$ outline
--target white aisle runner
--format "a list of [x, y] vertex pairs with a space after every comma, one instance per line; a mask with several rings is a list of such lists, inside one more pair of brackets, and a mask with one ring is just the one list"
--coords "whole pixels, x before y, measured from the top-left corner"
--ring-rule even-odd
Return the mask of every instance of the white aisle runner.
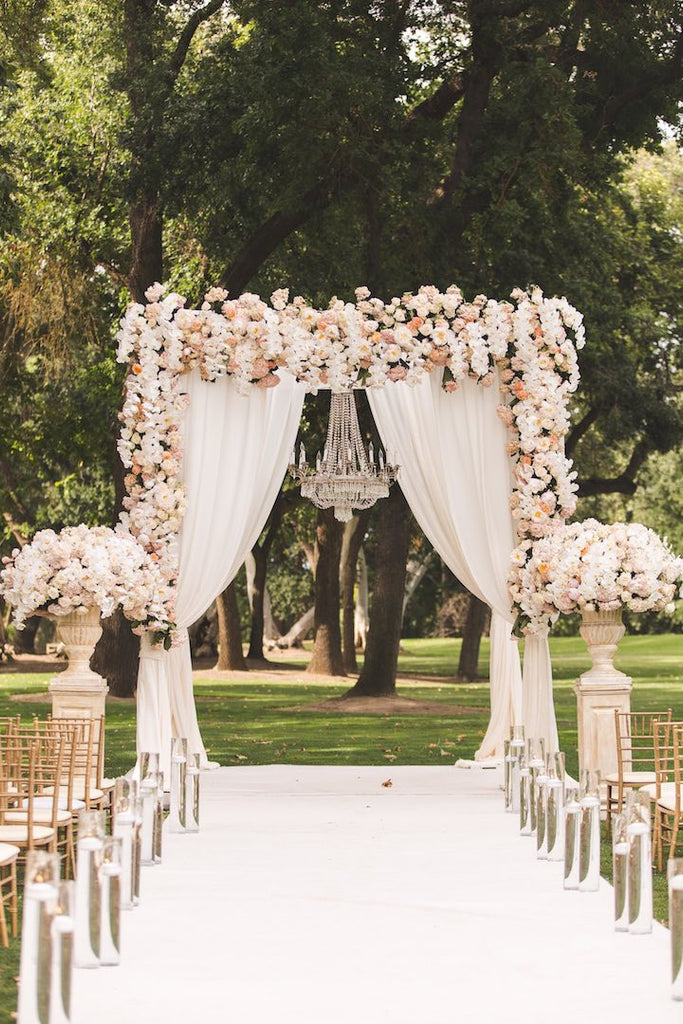
[[651, 936], [616, 935], [612, 930], [611, 889], [604, 882], [598, 895], [563, 892], [561, 864], [536, 861], [534, 840], [519, 838], [514, 816], [503, 813], [498, 771], [444, 767], [265, 767], [226, 768], [202, 775], [202, 831], [195, 835], [165, 835], [164, 864], [143, 869], [141, 905], [123, 918], [123, 961], [120, 967], [75, 971], [73, 1024], [423, 1024], [568, 1024], [683, 1020], [683, 1009], [668, 998], [669, 934], [659, 925]]

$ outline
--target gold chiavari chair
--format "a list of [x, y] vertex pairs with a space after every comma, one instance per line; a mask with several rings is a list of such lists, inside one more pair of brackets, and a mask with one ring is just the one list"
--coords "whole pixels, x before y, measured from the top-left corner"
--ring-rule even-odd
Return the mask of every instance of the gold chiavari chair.
[[683, 722], [671, 722], [669, 731], [660, 738], [659, 754], [664, 772], [667, 765], [671, 781], [662, 781], [655, 809], [655, 841], [658, 853], [658, 864], [661, 870], [662, 862], [662, 850], [668, 843], [668, 858], [674, 857], [681, 830], [681, 814], [683, 786]]
[[625, 712], [615, 711], [615, 719], [617, 766], [616, 772], [607, 774], [604, 779], [607, 789], [607, 833], [610, 833], [612, 813], [622, 813], [625, 789], [638, 789], [648, 785], [656, 785], [654, 745], [654, 726], [656, 722], [671, 721], [672, 715], [671, 709], [659, 712]]
[[20, 852], [19, 846], [4, 843], [0, 843], [0, 939], [4, 947], [9, 946], [9, 938], [6, 915], [6, 908], [9, 908], [11, 932], [12, 937], [16, 939], [18, 932], [18, 903], [17, 880], [17, 862]]
[[76, 813], [84, 808], [91, 809], [101, 808], [105, 801], [105, 794], [96, 784], [97, 765], [95, 755], [95, 743], [98, 727], [98, 720], [87, 718], [64, 718], [50, 717], [44, 720], [34, 719], [34, 727], [36, 732], [70, 736], [75, 732], [76, 738], [73, 765], [69, 780], [69, 785], [63, 784], [61, 793], [62, 803], [68, 800], [68, 806]]
[[[35, 824], [49, 825], [57, 831], [56, 850], [65, 858], [65, 877], [75, 877], [74, 815], [69, 795], [72, 784], [76, 741], [75, 730], [70, 734], [66, 733], [36, 732], [35, 727], [17, 731], [17, 739], [26, 744], [35, 744], [38, 754], [36, 766], [36, 785], [33, 802]], [[8, 813], [7, 820], [15, 824], [24, 820], [26, 812], [24, 807]], [[64, 787], [68, 795], [64, 799]]]
[[[39, 754], [38, 744], [34, 742], [8, 742], [4, 736], [0, 742], [0, 841], [20, 847], [22, 859], [27, 852], [39, 848], [47, 847], [51, 852], [56, 852], [57, 832], [53, 826], [36, 822], [34, 801], [36, 796]], [[55, 792], [50, 810], [56, 806], [57, 797]], [[21, 820], [13, 820], [8, 816], [20, 814]]]
[[[77, 727], [82, 733], [81, 764], [75, 789], [75, 794], [89, 808], [104, 809], [110, 816], [115, 781], [104, 778], [104, 732], [105, 724], [104, 715], [94, 718], [48, 718], [55, 728]], [[89, 772], [86, 765], [88, 759], [90, 764]]]

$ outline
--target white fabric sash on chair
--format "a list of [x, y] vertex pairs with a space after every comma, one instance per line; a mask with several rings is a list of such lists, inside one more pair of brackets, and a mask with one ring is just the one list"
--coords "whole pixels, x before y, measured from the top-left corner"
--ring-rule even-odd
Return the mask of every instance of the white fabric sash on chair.
[[214, 382], [203, 382], [197, 370], [187, 376], [189, 403], [184, 419], [184, 446], [183, 477], [187, 494], [187, 509], [179, 539], [179, 572], [176, 609], [180, 643], [169, 652], [155, 650], [142, 638], [138, 683], [137, 739], [138, 749], [159, 751], [163, 772], [169, 771], [171, 735], [188, 737], [188, 750], [200, 753], [204, 767], [209, 765], [197, 723], [187, 627], [199, 618], [233, 578], [262, 531], [282, 483], [299, 424], [305, 389], [286, 373], [277, 387], [269, 389], [252, 388], [248, 396], [238, 395], [233, 380], [224, 377]]
[[512, 721], [523, 721], [522, 679], [518, 646], [511, 634], [512, 618], [507, 580], [511, 553], [517, 541], [509, 504], [512, 485], [511, 462], [506, 450], [508, 431], [496, 411], [501, 401], [497, 378], [490, 388], [466, 379], [454, 394], [442, 390], [442, 373], [434, 372], [414, 386], [399, 382], [381, 389], [368, 389], [368, 396], [382, 441], [394, 462], [400, 465], [399, 482], [412, 511], [427, 538], [458, 579], [492, 609], [491, 642], [491, 720], [476, 757], [480, 759], [500, 755]]

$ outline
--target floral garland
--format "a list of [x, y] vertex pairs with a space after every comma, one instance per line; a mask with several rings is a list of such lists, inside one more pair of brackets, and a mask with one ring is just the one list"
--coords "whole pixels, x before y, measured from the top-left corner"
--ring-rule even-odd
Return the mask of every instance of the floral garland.
[[605, 525], [593, 518], [555, 530], [532, 544], [529, 557], [521, 545], [512, 556], [518, 565], [512, 586], [513, 599], [532, 631], [547, 629], [560, 613], [618, 609], [623, 606], [635, 612], [671, 610], [683, 578], [683, 559], [675, 557], [665, 540], [661, 540], [655, 532], [639, 523]]
[[136, 631], [151, 630], [162, 634], [170, 630], [164, 602], [165, 587], [156, 565], [135, 538], [118, 528], [115, 532], [105, 526], [92, 528], [82, 525], [64, 528], [59, 534], [48, 529], [37, 532], [30, 543], [3, 559], [4, 568], [0, 574], [0, 591], [12, 607], [15, 624], [21, 629], [29, 616], [40, 610], [59, 616], [82, 608], [99, 607], [104, 617], [111, 615], [118, 606], [135, 623]]
[[374, 388], [399, 379], [415, 385], [426, 373], [441, 371], [445, 390], [453, 392], [466, 377], [490, 387], [497, 368], [503, 400], [498, 412], [510, 431], [508, 450], [515, 464], [515, 485], [511, 502], [520, 538], [542, 537], [574, 512], [576, 476], [564, 454], [563, 440], [569, 425], [567, 398], [578, 386], [577, 350], [585, 344], [582, 317], [565, 299], [546, 298], [539, 289], [512, 292], [512, 302], [499, 302], [481, 295], [467, 303], [455, 285], [442, 292], [430, 285], [386, 303], [359, 287], [355, 304], [332, 299], [327, 309], [319, 310], [282, 289], [272, 294], [270, 306], [251, 293], [230, 300], [222, 289], [210, 289], [199, 311], [184, 309], [184, 299], [156, 284], [146, 292], [147, 304], [131, 304], [118, 333], [118, 361], [129, 364], [118, 449], [126, 470], [123, 523], [158, 564], [165, 584], [164, 606], [172, 624], [178, 560], [177, 535], [184, 514], [185, 496], [181, 478], [181, 419], [187, 400], [180, 387], [182, 372], [196, 368], [207, 381], [230, 375], [240, 392], [277, 385], [281, 372], [288, 372], [314, 392], [322, 386], [338, 390], [361, 386]]

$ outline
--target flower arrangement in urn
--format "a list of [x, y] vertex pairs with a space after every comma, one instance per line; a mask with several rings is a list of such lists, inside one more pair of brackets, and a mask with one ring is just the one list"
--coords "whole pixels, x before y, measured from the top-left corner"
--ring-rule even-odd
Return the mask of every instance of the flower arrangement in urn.
[[522, 628], [529, 633], [547, 629], [560, 613], [611, 611], [627, 608], [635, 612], [673, 610], [673, 600], [682, 594], [680, 587], [683, 580], [683, 559], [676, 557], [667, 543], [652, 530], [639, 523], [603, 524], [593, 518], [559, 528], [546, 537], [521, 543], [513, 552], [510, 582], [513, 600], [520, 614]]
[[126, 617], [134, 622], [138, 632], [148, 629], [165, 635], [171, 626], [165, 616], [163, 599], [166, 590], [154, 561], [130, 533], [105, 527], [89, 527], [82, 525], [64, 528], [60, 533], [48, 529], [37, 532], [30, 543], [3, 559], [4, 567], [0, 575], [0, 592], [12, 607], [14, 622], [20, 630], [28, 617], [39, 611], [58, 616], [90, 608], [99, 608], [103, 617], [108, 617], [120, 606]]

